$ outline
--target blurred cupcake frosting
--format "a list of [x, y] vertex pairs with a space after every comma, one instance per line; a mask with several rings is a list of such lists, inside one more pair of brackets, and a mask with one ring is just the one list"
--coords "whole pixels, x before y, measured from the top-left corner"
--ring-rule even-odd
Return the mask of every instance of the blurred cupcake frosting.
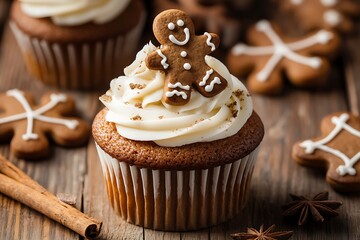
[[191, 100], [185, 106], [175, 106], [169, 105], [162, 101], [163, 89], [165, 82], [165, 74], [160, 71], [151, 70], [146, 67], [145, 58], [149, 54], [158, 48], [149, 43], [138, 53], [135, 60], [131, 65], [124, 69], [125, 76], [120, 76], [112, 81], [108, 92], [100, 98], [104, 105], [109, 109], [106, 120], [115, 123], [118, 133], [124, 137], [134, 140], [145, 141], [153, 141], [162, 146], [179, 146], [196, 142], [207, 142], [225, 138], [236, 134], [246, 122], [253, 112], [252, 101], [246, 89], [240, 81], [231, 75], [225, 66], [218, 60], [210, 56], [206, 56], [206, 63], [221, 75], [228, 81], [228, 87], [219, 94], [211, 98], [204, 97], [193, 89], [191, 96]]
[[55, 24], [66, 26], [74, 26], [92, 22], [96, 24], [102, 24], [110, 21], [114, 19], [125, 10], [131, 0], [60, 0], [21, 0], [21, 9], [28, 15], [35, 18], [41, 18], [50, 17]]

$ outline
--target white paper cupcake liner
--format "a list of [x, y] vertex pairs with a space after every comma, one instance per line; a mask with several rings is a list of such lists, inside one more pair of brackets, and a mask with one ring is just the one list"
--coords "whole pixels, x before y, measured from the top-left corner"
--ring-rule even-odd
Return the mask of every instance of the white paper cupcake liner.
[[137, 26], [126, 34], [104, 40], [91, 43], [52, 43], [36, 38], [31, 37], [19, 29], [14, 21], [10, 21], [10, 26], [20, 47], [26, 64], [30, 72], [37, 78], [46, 84], [65, 89], [95, 89], [108, 86], [110, 81], [121, 74], [125, 65], [129, 63], [131, 58], [135, 55], [146, 18], [146, 14], [144, 12]]
[[141, 168], [119, 161], [108, 154], [96, 145], [101, 163], [104, 176], [107, 187], [108, 196], [112, 206], [122, 218], [131, 223], [153, 229], [171, 231], [193, 230], [208, 227], [223, 222], [237, 215], [245, 205], [257, 153], [257, 149], [247, 156], [232, 163], [207, 169], [199, 170], [177, 171], [154, 170], [146, 168]]

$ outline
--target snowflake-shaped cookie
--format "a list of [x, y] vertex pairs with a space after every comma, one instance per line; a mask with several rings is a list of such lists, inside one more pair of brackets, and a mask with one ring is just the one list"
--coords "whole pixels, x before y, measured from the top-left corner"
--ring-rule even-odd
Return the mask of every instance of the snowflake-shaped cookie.
[[355, 0], [278, 0], [284, 10], [290, 13], [296, 17], [299, 23], [303, 28], [307, 30], [318, 29], [324, 29], [333, 30], [344, 33], [351, 32], [354, 27], [353, 18], [359, 16], [360, 16], [360, 2]]
[[329, 61], [324, 57], [333, 55], [336, 51], [339, 45], [339, 39], [335, 33], [324, 30], [321, 30], [300, 38], [291, 38], [284, 36], [277, 25], [266, 20], [261, 20], [248, 30], [247, 36], [250, 45], [239, 43], [232, 48], [228, 56], [228, 66], [231, 72], [236, 75], [242, 77], [247, 77], [249, 90], [254, 93], [273, 94], [279, 93], [283, 87], [283, 78], [285, 74], [289, 81], [298, 86], [314, 86], [324, 84], [329, 71]]
[[73, 99], [64, 94], [54, 93], [49, 93], [43, 96], [40, 105], [35, 105], [34, 100], [30, 94], [14, 89], [0, 95], [0, 140], [6, 140], [12, 137], [11, 144], [11, 150], [16, 156], [26, 158], [36, 158], [45, 156], [48, 152], [49, 148], [49, 143], [48, 138], [51, 138], [57, 144], [65, 146], [77, 146], [85, 143], [88, 136], [88, 127], [85, 122], [77, 118], [73, 118], [64, 117], [74, 112], [75, 108]]
[[326, 180], [336, 189], [342, 191], [360, 191], [360, 118], [349, 113], [342, 112], [340, 113], [330, 114], [324, 118], [321, 124], [321, 128], [322, 136], [317, 138], [296, 143], [293, 148], [292, 154], [294, 159], [301, 164], [313, 167], [326, 167], [327, 171]]

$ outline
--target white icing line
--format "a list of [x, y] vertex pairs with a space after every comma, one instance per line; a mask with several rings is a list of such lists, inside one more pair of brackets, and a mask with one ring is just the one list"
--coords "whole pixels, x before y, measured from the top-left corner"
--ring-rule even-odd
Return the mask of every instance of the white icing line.
[[199, 84], [199, 86], [205, 86], [206, 83], [210, 76], [213, 72], [213, 69], [209, 69], [211, 70], [206, 71], [206, 75], [204, 76], [202, 80]]
[[3, 118], [0, 118], [0, 124], [11, 122], [24, 119], [27, 119], [27, 124], [26, 133], [22, 135], [23, 140], [25, 141], [38, 139], [38, 135], [33, 132], [33, 123], [35, 119], [44, 122], [63, 125], [70, 129], [74, 129], [78, 126], [78, 121], [74, 120], [69, 120], [58, 118], [41, 115], [55, 107], [58, 103], [66, 101], [66, 95], [60, 94], [52, 94], [50, 97], [50, 102], [34, 111], [29, 104], [24, 96], [22, 92], [16, 89], [11, 90], [7, 91], [7, 95], [13, 97], [21, 104], [25, 111], [24, 113], [14, 115]]
[[211, 47], [211, 51], [214, 51], [216, 49], [215, 44], [211, 42], [212, 38], [212, 36], [207, 32], [205, 32], [204, 35], [207, 36], [206, 44]]
[[165, 93], [166, 97], [173, 97], [174, 95], [179, 96], [181, 96], [185, 101], [187, 98], [187, 94], [185, 92], [176, 90], [172, 90], [174, 91], [169, 91]]
[[162, 58], [161, 63], [164, 69], [167, 69], [169, 66], [166, 61], [167, 61], [167, 57], [164, 55], [160, 49], [157, 49], [157, 51], [158, 55]]
[[181, 82], [176, 82], [175, 84], [169, 83], [168, 86], [170, 88], [180, 88], [186, 90], [190, 90], [190, 86], [189, 85], [185, 85], [185, 86], [180, 83]]
[[343, 176], [347, 174], [352, 175], [356, 175], [356, 170], [353, 166], [359, 161], [360, 157], [360, 151], [354, 156], [350, 159], [345, 154], [338, 150], [332, 148], [325, 145], [331, 141], [343, 130], [345, 130], [356, 137], [360, 138], [360, 131], [356, 130], [346, 123], [350, 117], [347, 113], [343, 113], [338, 117], [334, 117], [330, 120], [335, 124], [335, 128], [324, 138], [320, 140], [314, 142], [311, 140], [307, 140], [301, 143], [300, 146], [305, 149], [305, 153], [311, 154], [317, 149], [327, 152], [341, 159], [345, 163], [339, 166], [336, 170], [339, 175]]
[[221, 83], [220, 78], [216, 77], [211, 81], [211, 83], [205, 87], [205, 91], [208, 92], [212, 92], [215, 84], [219, 84], [220, 85]]
[[177, 45], [181, 45], [180, 46], [187, 44], [190, 39], [190, 33], [188, 28], [186, 28], [183, 30], [185, 34], [185, 40], [181, 41], [178, 40], [175, 36], [171, 34], [169, 37], [169, 40], [173, 43]]

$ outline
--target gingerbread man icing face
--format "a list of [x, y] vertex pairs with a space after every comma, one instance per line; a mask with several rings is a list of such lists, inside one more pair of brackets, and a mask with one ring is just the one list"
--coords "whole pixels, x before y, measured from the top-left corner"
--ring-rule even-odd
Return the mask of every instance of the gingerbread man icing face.
[[193, 23], [189, 16], [180, 10], [168, 10], [161, 13], [155, 18], [153, 26], [154, 35], [162, 45], [159, 49], [148, 55], [146, 59], [146, 64], [149, 69], [158, 70], [163, 70], [166, 74], [166, 79], [163, 97], [166, 103], [173, 105], [184, 105], [190, 100], [192, 88], [193, 87], [205, 97], [212, 97], [224, 90], [227, 86], [227, 81], [218, 73], [207, 65], [205, 61], [205, 56], [215, 50], [219, 44], [219, 40], [218, 35], [206, 32], [201, 36], [196, 36]]

